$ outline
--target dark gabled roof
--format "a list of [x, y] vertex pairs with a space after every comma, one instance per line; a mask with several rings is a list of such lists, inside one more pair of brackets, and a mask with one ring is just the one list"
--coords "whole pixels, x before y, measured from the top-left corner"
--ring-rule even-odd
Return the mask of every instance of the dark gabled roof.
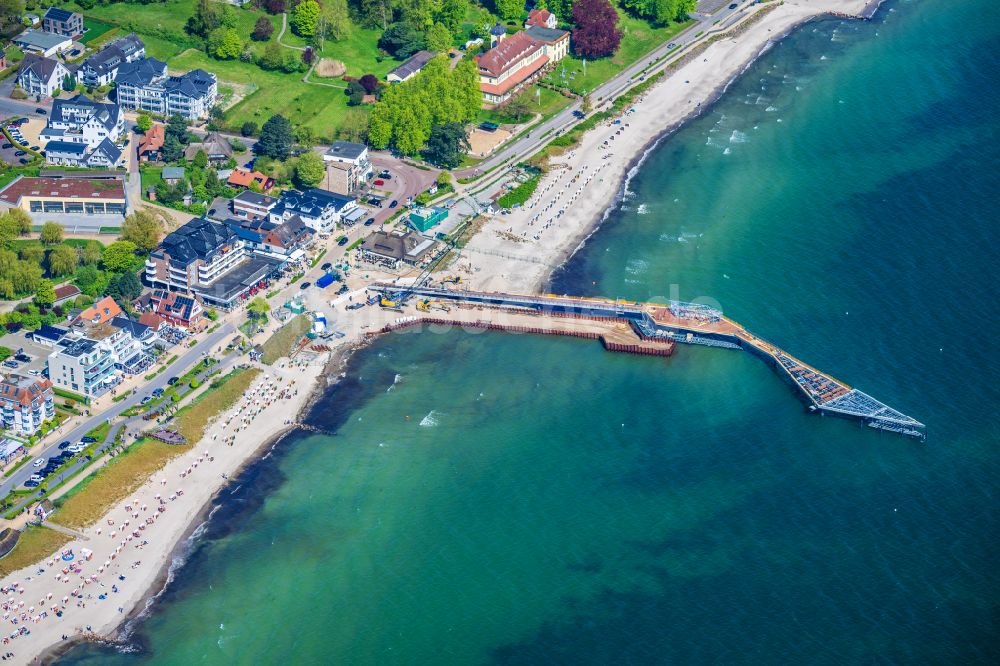
[[150, 327], [126, 317], [115, 317], [111, 322], [114, 327], [125, 330], [131, 334], [133, 338], [140, 339], [147, 335], [150, 331]]
[[418, 72], [431, 60], [435, 57], [435, 53], [425, 50], [420, 50], [400, 65], [391, 70], [388, 74], [393, 74], [397, 76], [401, 79], [405, 79], [410, 76]]
[[103, 153], [111, 164], [115, 164], [121, 158], [122, 150], [107, 138], [105, 138], [102, 142], [95, 147], [94, 152], [99, 152]]
[[[117, 104], [109, 103], [99, 103], [88, 98], [82, 94], [78, 95], [68, 100], [56, 99], [50, 113], [50, 122], [60, 122], [85, 124], [90, 118], [95, 118], [104, 125], [107, 130], [111, 131], [116, 125], [121, 113]], [[68, 109], [82, 110], [90, 115], [85, 119], [75, 120], [80, 114], [74, 113], [72, 118], [67, 112]]]
[[323, 211], [331, 207], [338, 212], [354, 201], [354, 198], [315, 188], [301, 192], [292, 190], [283, 192], [276, 209], [282, 212], [290, 211], [310, 217], [317, 217], [322, 215]]
[[260, 193], [254, 192], [250, 190], [245, 190], [234, 196], [234, 201], [239, 201], [246, 204], [259, 207], [268, 207], [273, 205], [278, 200], [273, 197]]
[[86, 144], [62, 141], [49, 141], [46, 145], [46, 154], [50, 156], [54, 154], [67, 155], [71, 155], [77, 157], [83, 156], [86, 152], [87, 148]]
[[47, 58], [36, 54], [26, 54], [22, 62], [20, 72], [31, 71], [38, 78], [44, 81], [50, 80], [60, 62], [54, 59]]
[[67, 334], [68, 330], [64, 328], [48, 325], [43, 325], [32, 333], [33, 336], [42, 338], [56, 342]]
[[74, 13], [60, 8], [53, 7], [49, 7], [45, 13], [44, 18], [58, 21], [65, 22], [71, 19]]
[[155, 58], [145, 57], [129, 63], [123, 63], [119, 66], [116, 81], [120, 84], [127, 84], [139, 87], [145, 87], [166, 76], [166, 63]]
[[223, 248], [233, 243], [236, 239], [235, 234], [225, 224], [201, 218], [195, 218], [166, 236], [156, 252], [164, 252], [170, 256], [171, 263], [185, 266], [198, 259], [206, 261]]
[[164, 84], [164, 86], [168, 94], [180, 94], [192, 98], [199, 98], [208, 94], [212, 85], [216, 83], [216, 76], [201, 69], [196, 69], [179, 76], [170, 76]]
[[342, 141], [335, 141], [326, 152], [326, 154], [335, 157], [340, 157], [345, 159], [354, 160], [361, 156], [367, 148], [364, 144]]

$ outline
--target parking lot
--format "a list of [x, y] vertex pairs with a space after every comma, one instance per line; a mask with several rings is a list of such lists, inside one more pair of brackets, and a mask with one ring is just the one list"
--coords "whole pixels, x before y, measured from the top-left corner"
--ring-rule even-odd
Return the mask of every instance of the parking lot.
[[53, 352], [51, 348], [31, 342], [25, 338], [25, 330], [0, 337], [0, 346], [6, 347], [17, 353], [19, 349], [23, 349], [23, 353], [30, 357], [30, 362], [23, 362], [15, 360], [13, 356], [0, 365], [0, 373], [7, 374], [14, 372], [22, 374], [28, 374], [32, 371], [41, 372], [46, 366], [47, 357]]

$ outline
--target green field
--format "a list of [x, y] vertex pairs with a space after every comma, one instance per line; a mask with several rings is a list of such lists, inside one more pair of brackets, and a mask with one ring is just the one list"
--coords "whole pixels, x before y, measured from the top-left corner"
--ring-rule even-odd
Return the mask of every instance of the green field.
[[[546, 120], [569, 105], [574, 100], [548, 88], [541, 88], [537, 86], [530, 86], [522, 93], [531, 111], [542, 115], [542, 121]], [[502, 125], [511, 121], [503, 115], [503, 110], [489, 109], [482, 109], [476, 122], [494, 122]], [[540, 94], [536, 96], [536, 91], [540, 91]]]
[[555, 69], [544, 79], [550, 84], [567, 88], [577, 94], [586, 94], [617, 74], [655, 48], [690, 26], [694, 22], [674, 23], [660, 27], [650, 25], [647, 21], [630, 16], [619, 10], [620, 20], [619, 25], [623, 32], [620, 48], [616, 54], [609, 58], [587, 61], [585, 74], [582, 60], [571, 55], [564, 58], [556, 64]]
[[88, 44], [96, 40], [115, 28], [112, 24], [107, 23], [100, 20], [88, 17], [84, 19], [85, 35], [80, 40], [81, 43]]

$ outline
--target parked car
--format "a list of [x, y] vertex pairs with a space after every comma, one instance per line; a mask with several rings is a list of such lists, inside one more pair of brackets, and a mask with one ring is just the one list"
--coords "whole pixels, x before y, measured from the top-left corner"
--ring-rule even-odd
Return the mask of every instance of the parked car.
[[26, 155], [26, 152], [22, 150], [18, 150], [15, 152], [15, 156], [19, 156], [18, 157]]
[[2, 145], [2, 148], [5, 149], [13, 148], [13, 144], [4, 142]]
[[39, 485], [39, 481], [35, 481], [30, 479], [24, 483], [24, 486], [28, 488], [33, 488], [38, 486]]
[[84, 443], [94, 443], [98, 441], [97, 438], [90, 436], [85, 436], [81, 438], [81, 442]]
[[34, 474], [28, 479], [30, 480], [38, 482], [42, 480], [43, 477], [39, 474]]
[[145, 405], [149, 403], [153, 398], [151, 395], [146, 395], [148, 396], [143, 397], [141, 401], [140, 402], [141, 405]]
[[37, 468], [40, 467], [45, 464], [46, 460], [44, 458], [40, 458], [38, 459], [37, 459], [32, 463], [33, 467]]
[[308, 282], [304, 282], [300, 285], [300, 289], [303, 290], [308, 288], [311, 286], [311, 282], [306, 281]]
[[343, 246], [347, 244], [348, 240], [349, 240], [347, 236], [342, 236], [338, 241], [338, 246]]
[[389, 208], [394, 208], [398, 206], [398, 200], [392, 200], [391, 204], [390, 202]]
[[19, 364], [15, 361], [11, 359], [9, 359], [3, 362], [3, 366], [13, 369], [19, 368]]
[[373, 183], [375, 186], [384, 186], [385, 184], [384, 180], [380, 179], [376, 179]]
[[164, 389], [162, 388], [157, 388], [152, 391], [152, 396], [156, 398], [160, 397], [164, 393]]
[[328, 262], [326, 262], [321, 266], [321, 270], [325, 272], [328, 272], [332, 267], [332, 263]]
[[24, 157], [18, 159], [19, 163], [23, 165], [28, 163], [30, 161], [26, 158], [22, 158]]
[[31, 146], [30, 149], [37, 152], [41, 149], [40, 146]]
[[36, 108], [35, 113], [42, 115], [47, 115], [47, 111], [44, 109], [40, 108]]
[[573, 116], [579, 119], [581, 119], [585, 118], [585, 114], [582, 111], [578, 110], [574, 110], [572, 113]]
[[373, 217], [369, 218], [364, 222], [364, 226], [371, 226], [375, 223], [375, 219], [376, 218]]
[[23, 363], [27, 363], [31, 361], [31, 357], [23, 353], [19, 353], [14, 356], [15, 360]]
[[169, 378], [167, 382], [171, 386], [175, 384], [179, 381], [179, 377], [174, 376], [170, 378]]
[[668, 43], [668, 49], [672, 49], [676, 47], [677, 45], [677, 44], [673, 42], [669, 42], [671, 43]]
[[58, 445], [58, 449], [60, 450], [64, 450], [71, 446], [71, 442], [67, 440], [62, 442]]
[[387, 169], [383, 169], [378, 175], [383, 178], [389, 178], [391, 175], [389, 170]]
[[729, 5], [729, 9], [731, 10], [737, 8], [738, 4], [739, 3], [733, 3]]
[[74, 445], [66, 449], [69, 452], [74, 455], [78, 454], [84, 450], [85, 446], [82, 442]]

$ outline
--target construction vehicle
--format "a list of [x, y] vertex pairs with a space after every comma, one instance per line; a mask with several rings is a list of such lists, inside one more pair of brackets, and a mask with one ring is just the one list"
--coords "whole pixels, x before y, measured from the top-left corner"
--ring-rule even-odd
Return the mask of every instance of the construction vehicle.
[[425, 299], [418, 302], [416, 306], [418, 310], [425, 312], [430, 312], [430, 301]]
[[453, 275], [447, 277], [442, 280], [442, 284], [454, 284], [456, 285], [461, 283], [461, 277]]
[[384, 308], [393, 308], [397, 306], [396, 302], [388, 297], [387, 295], [382, 295], [380, 299], [380, 306]]

